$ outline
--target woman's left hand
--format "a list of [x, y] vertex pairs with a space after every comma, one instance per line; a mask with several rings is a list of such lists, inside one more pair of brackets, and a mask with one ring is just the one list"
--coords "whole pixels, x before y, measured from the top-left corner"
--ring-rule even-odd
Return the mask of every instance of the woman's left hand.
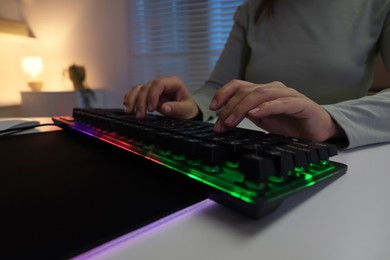
[[302, 94], [291, 88], [287, 87], [282, 83], [278, 82], [274, 82], [266, 84], [255, 84], [245, 81], [237, 80], [233, 80], [217, 91], [210, 105], [210, 109], [215, 110], [220, 110], [214, 130], [218, 132], [223, 132], [238, 125], [246, 116], [260, 127], [269, 132], [282, 135], [318, 141], [324, 141], [330, 138], [337, 137], [343, 135], [343, 131], [332, 118], [328, 112], [316, 103]]

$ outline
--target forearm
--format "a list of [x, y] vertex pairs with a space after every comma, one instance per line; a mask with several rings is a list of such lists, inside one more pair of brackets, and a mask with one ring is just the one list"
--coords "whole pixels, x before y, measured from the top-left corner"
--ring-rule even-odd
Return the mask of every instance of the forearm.
[[342, 130], [345, 135], [347, 142], [346, 148], [352, 148], [365, 145], [377, 143], [388, 142], [390, 141], [390, 114], [388, 108], [390, 108], [390, 89], [381, 92], [373, 96], [367, 96], [359, 99], [346, 101], [331, 105], [326, 105], [322, 106], [327, 110], [338, 125]]
[[248, 8], [245, 4], [238, 8], [234, 17], [234, 23], [226, 44], [209, 78], [201, 88], [193, 93], [193, 96], [203, 114], [203, 120], [207, 121], [216, 116], [216, 112], [210, 110], [209, 107], [210, 102], [216, 91], [221, 87], [233, 79], [243, 79], [246, 69], [250, 54], [246, 39], [247, 16]]

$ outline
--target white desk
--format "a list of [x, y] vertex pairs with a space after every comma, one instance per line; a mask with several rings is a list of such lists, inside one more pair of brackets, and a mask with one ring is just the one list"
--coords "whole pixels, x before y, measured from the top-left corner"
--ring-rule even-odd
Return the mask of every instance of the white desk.
[[310, 190], [295, 195], [287, 200], [273, 213], [258, 221], [249, 220], [211, 201], [205, 201], [197, 208], [144, 233], [141, 232], [130, 234], [80, 256], [79, 258], [108, 259], [135, 259], [140, 260], [165, 259], [169, 260], [176, 259], [196, 260], [203, 259], [258, 259], [275, 260], [279, 259], [300, 260], [390, 260], [390, 143], [342, 152], [332, 160], [346, 163], [349, 167], [348, 172], [326, 187], [314, 187]]
[[142, 260], [165, 259], [169, 260], [178, 259], [192, 260], [207, 259], [256, 259], [277, 260], [281, 259], [298, 260], [386, 260], [390, 259], [390, 150], [390, 144], [384, 144], [343, 152], [331, 159], [347, 164], [349, 168], [347, 173], [327, 186], [315, 186], [288, 199], [274, 212], [259, 221], [250, 220], [211, 201], [207, 200], [188, 210], [179, 217], [169, 219], [162, 225], [150, 228], [145, 232], [135, 232], [120, 238], [79, 256], [78, 259], [133, 259]]

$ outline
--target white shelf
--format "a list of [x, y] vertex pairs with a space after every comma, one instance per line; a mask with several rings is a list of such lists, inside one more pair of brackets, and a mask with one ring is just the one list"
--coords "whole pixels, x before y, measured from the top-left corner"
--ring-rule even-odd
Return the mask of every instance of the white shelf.
[[[84, 108], [85, 106], [82, 100], [81, 92], [77, 91], [63, 91], [59, 92], [21, 92], [22, 104], [22, 108], [24, 116], [29, 117], [47, 117], [67, 115], [72, 115], [73, 108], [77, 107]], [[90, 103], [92, 107], [105, 108], [105, 99], [104, 90], [94, 90], [95, 95], [96, 99]]]

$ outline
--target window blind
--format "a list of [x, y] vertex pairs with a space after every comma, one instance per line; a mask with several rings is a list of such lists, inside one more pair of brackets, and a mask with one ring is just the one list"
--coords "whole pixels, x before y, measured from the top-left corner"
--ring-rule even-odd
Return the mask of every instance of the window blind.
[[132, 85], [147, 82], [158, 77], [176, 75], [183, 79], [191, 92], [200, 87], [209, 76], [223, 48], [232, 26], [235, 9], [244, 0], [129, 0], [129, 22], [130, 38], [131, 81]]

